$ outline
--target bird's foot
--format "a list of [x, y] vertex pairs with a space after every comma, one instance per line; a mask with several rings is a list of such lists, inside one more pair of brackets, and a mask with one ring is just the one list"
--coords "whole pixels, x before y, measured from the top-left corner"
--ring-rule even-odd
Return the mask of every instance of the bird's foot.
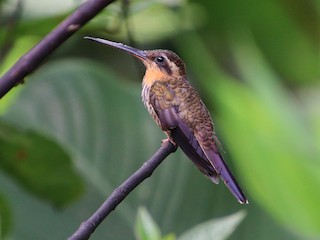
[[177, 150], [178, 146], [174, 141], [172, 138], [168, 137], [168, 138], [162, 140], [162, 145], [163, 145], [169, 142], [171, 144], [172, 144]]

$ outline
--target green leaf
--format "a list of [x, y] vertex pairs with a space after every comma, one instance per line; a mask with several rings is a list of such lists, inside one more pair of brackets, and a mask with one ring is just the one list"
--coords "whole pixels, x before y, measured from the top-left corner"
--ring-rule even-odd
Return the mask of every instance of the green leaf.
[[244, 35], [233, 42], [237, 61], [239, 68], [239, 73], [246, 83], [244, 84], [218, 70], [215, 62], [205, 49], [201, 40], [194, 35], [187, 38], [183, 38], [184, 44], [197, 46], [197, 55], [186, 53], [197, 74], [198, 78], [208, 91], [211, 98], [211, 105], [218, 107], [218, 125], [224, 135], [224, 140], [242, 176], [242, 181], [246, 186], [245, 190], [251, 194], [253, 200], [259, 202], [272, 217], [297, 233], [309, 237], [320, 236], [320, 215], [316, 213], [320, 211], [320, 192], [316, 190], [320, 188], [319, 160], [320, 150], [308, 125], [308, 120], [301, 117], [302, 110], [297, 108], [297, 104], [288, 91], [280, 84], [279, 80], [264, 61], [261, 54], [257, 49], [255, 44], [251, 41], [250, 35]]
[[[140, 85], [129, 83], [112, 74], [110, 70], [89, 61], [71, 59], [48, 64], [36, 73], [26, 84], [24, 90], [18, 98], [16, 102], [4, 116], [7, 121], [24, 129], [39, 131], [57, 140], [71, 154], [73, 165], [82, 175], [89, 187], [87, 194], [73, 210], [69, 216], [53, 214], [50, 208], [44, 210], [32, 219], [46, 231], [27, 229], [22, 225], [17, 231], [18, 239], [23, 237], [23, 232], [28, 231], [33, 239], [35, 235], [40, 234], [37, 238], [43, 239], [50, 225], [57, 225], [64, 230], [54, 232], [52, 239], [65, 239], [78, 224], [91, 214], [95, 209], [112, 191], [116, 187], [135, 171], [160, 146], [161, 140], [165, 137], [153, 122], [141, 103], [140, 90]], [[136, 209], [144, 198], [153, 198], [154, 185], [163, 178], [167, 179], [166, 175], [149, 179], [142, 187], [132, 194], [134, 200], [117, 208], [115, 217], [105, 222], [108, 227], [97, 236], [104, 236], [105, 232], [109, 234], [119, 236], [119, 239], [133, 238], [132, 232]], [[23, 221], [25, 216], [30, 215], [29, 209], [40, 203], [28, 199], [28, 207], [22, 209], [16, 206], [20, 210], [18, 220]], [[114, 224], [120, 227], [115, 229]], [[12, 198], [16, 199], [13, 194]]]
[[62, 206], [78, 198], [83, 191], [83, 185], [81, 180], [72, 168], [69, 156], [59, 145], [52, 140], [35, 132], [27, 131], [21, 131], [16, 129], [12, 126], [0, 122], [0, 144], [1, 148], [0, 159], [0, 167], [24, 187], [34, 194], [49, 201], [56, 206]]
[[[90, 216], [112, 191], [138, 168], [159, 148], [161, 141], [165, 136], [152, 120], [141, 102], [141, 85], [133, 80], [139, 81], [143, 76], [132, 73], [127, 81], [112, 72], [107, 66], [84, 60], [69, 59], [62, 61], [49, 62], [30, 77], [16, 102], [4, 116], [7, 121], [24, 129], [35, 130], [55, 139], [70, 153], [73, 165], [86, 181], [88, 186], [86, 194], [76, 203], [61, 212], [54, 211], [48, 206], [19, 190], [14, 184], [0, 176], [0, 188], [5, 190], [17, 214], [14, 220], [16, 225], [14, 233], [15, 239], [66, 239], [79, 225], [83, 220]], [[93, 235], [91, 239], [134, 239], [133, 232], [137, 209], [143, 204], [148, 208], [163, 234], [174, 233], [179, 234], [206, 220], [226, 215], [244, 208], [248, 209], [248, 217], [234, 235], [235, 240], [243, 238], [264, 240], [273, 239], [298, 239], [275, 223], [261, 209], [255, 206], [253, 201], [249, 206], [240, 206], [223, 184], [215, 185], [202, 175], [185, 155], [178, 149], [175, 153], [170, 155], [157, 169], [154, 174], [133, 191], [115, 210]], [[33, 225], [26, 225], [25, 221], [31, 221]], [[41, 209], [35, 213], [34, 208]], [[255, 224], [254, 232], [251, 228]], [[127, 71], [126, 66], [123, 71]]]
[[161, 240], [161, 233], [159, 228], [145, 207], [139, 207], [138, 212], [135, 229], [135, 234], [137, 239], [140, 240]]
[[171, 233], [172, 234], [165, 235], [167, 236], [162, 237], [162, 240], [176, 240], [176, 235]]
[[[233, 126], [233, 132], [242, 136], [243, 144], [251, 147], [239, 147], [229, 135], [229, 140], [235, 150], [234, 155], [246, 150], [246, 157], [242, 154], [239, 155], [243, 163], [241, 170], [256, 169], [247, 178], [258, 197], [273, 214], [278, 219], [294, 229], [298, 229], [311, 236], [320, 235], [320, 217], [316, 212], [320, 211], [320, 207], [318, 203], [320, 199], [320, 193], [314, 190], [320, 188], [319, 159], [320, 149], [315, 143], [312, 132], [307, 120], [301, 118], [302, 111], [298, 109], [295, 101], [279, 82], [280, 81], [264, 61], [260, 51], [247, 35], [246, 44], [240, 41], [232, 43], [241, 73], [251, 87], [251, 91], [244, 92], [240, 95], [233, 91], [234, 103], [228, 102], [235, 107], [235, 102], [242, 111], [232, 111], [228, 119], [237, 119]], [[272, 177], [265, 175], [266, 171], [272, 173]], [[246, 56], [246, 61], [241, 60]], [[260, 76], [257, 82], [256, 76]], [[241, 102], [239, 98], [243, 97]]]
[[200, 240], [209, 240], [213, 239], [218, 240], [223, 240], [228, 238], [234, 231], [244, 218], [246, 214], [244, 211], [240, 211], [236, 213], [229, 216], [218, 219], [214, 219], [200, 224], [194, 227], [181, 235], [178, 239], [179, 240], [191, 240], [195, 239]]

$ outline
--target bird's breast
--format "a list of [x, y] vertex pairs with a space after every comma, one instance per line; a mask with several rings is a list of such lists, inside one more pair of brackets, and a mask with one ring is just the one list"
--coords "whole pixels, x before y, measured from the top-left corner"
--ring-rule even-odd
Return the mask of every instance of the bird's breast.
[[161, 127], [161, 124], [159, 119], [155, 111], [153, 104], [151, 102], [151, 85], [146, 84], [145, 85], [143, 81], [142, 88], [142, 96], [141, 94], [142, 100], [149, 113], [154, 120], [157, 124], [157, 125]]

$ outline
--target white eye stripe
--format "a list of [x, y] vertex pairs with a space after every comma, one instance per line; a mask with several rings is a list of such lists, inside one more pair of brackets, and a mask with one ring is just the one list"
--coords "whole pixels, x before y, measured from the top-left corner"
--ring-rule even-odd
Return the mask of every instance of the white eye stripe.
[[173, 64], [170, 64], [171, 71], [172, 71], [174, 75], [179, 75], [180, 69], [175, 63], [171, 63]]

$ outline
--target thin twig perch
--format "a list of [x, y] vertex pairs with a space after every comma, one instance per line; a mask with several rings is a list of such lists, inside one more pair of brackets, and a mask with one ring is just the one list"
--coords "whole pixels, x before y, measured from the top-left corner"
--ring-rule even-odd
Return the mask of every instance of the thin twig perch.
[[73, 233], [69, 240], [81, 240], [88, 239], [90, 236], [99, 225], [129, 194], [133, 189], [139, 185], [142, 181], [151, 176], [153, 172], [162, 161], [170, 154], [175, 151], [177, 147], [167, 140], [164, 140], [159, 150], [147, 161], [133, 174], [124, 182], [120, 186], [116, 188], [108, 198], [90, 218], [82, 223], [77, 231]]

